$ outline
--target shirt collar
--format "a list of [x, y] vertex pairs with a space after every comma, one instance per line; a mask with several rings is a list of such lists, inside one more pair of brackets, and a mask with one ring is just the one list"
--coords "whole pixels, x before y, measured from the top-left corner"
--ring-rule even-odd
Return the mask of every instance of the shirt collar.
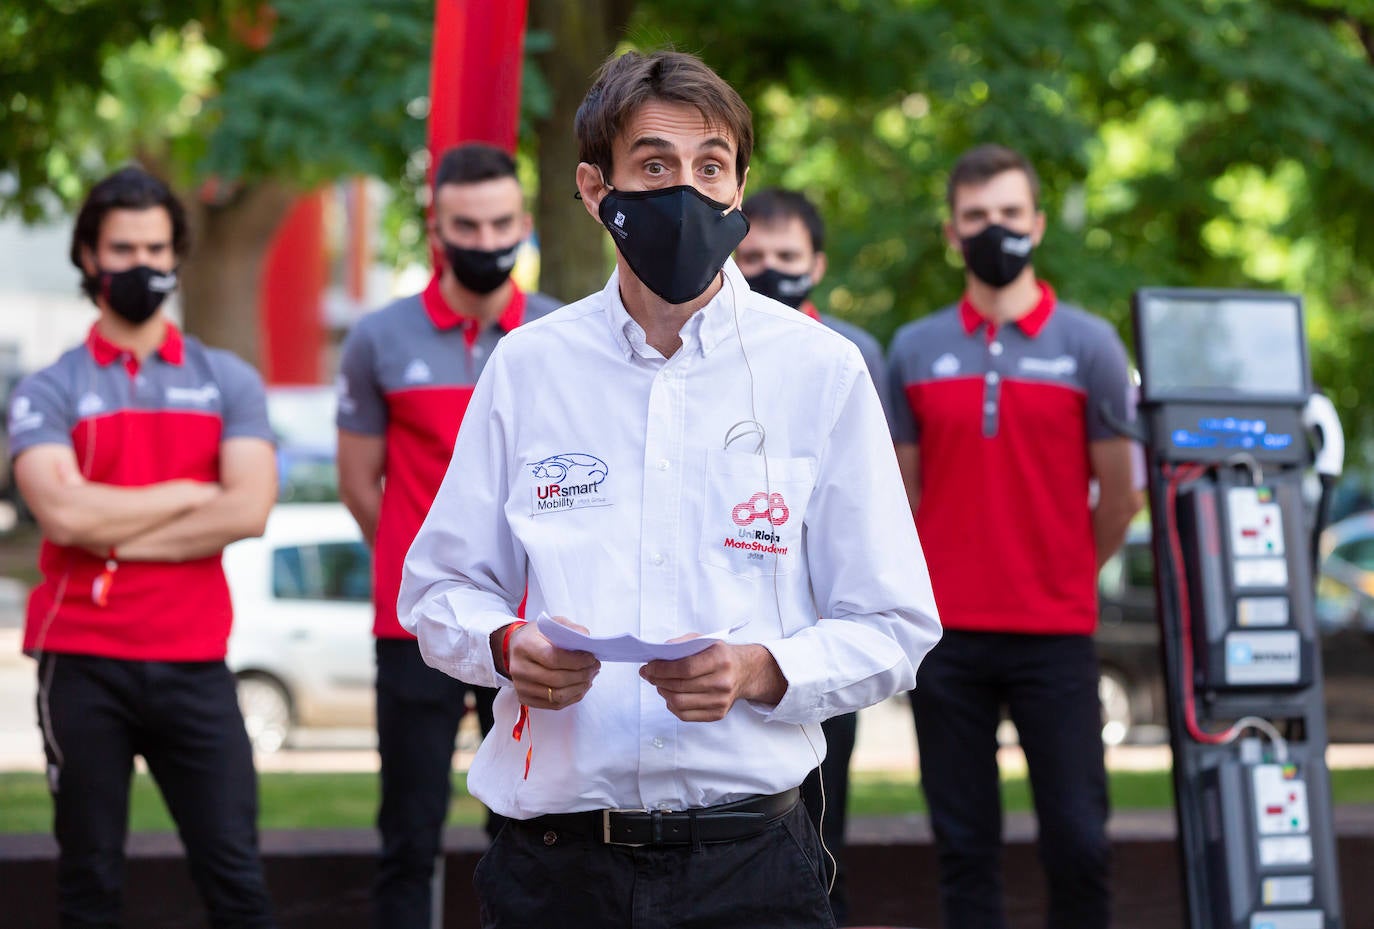
[[[480, 329], [480, 321], [472, 317], [465, 316], [454, 310], [444, 297], [441, 288], [441, 275], [436, 273], [421, 294], [421, 301], [427, 315], [435, 327], [441, 331], [463, 326], [466, 334], [471, 333], [469, 341], [474, 341]], [[505, 332], [509, 332], [522, 325], [527, 297], [519, 286], [512, 281], [512, 291], [509, 300], [495, 323]]]
[[[1041, 295], [1036, 305], [1028, 312], [1014, 322], [1028, 337], [1033, 338], [1038, 336], [1053, 313], [1056, 303], [1056, 296], [1054, 290], [1047, 282], [1037, 280]], [[991, 339], [997, 331], [997, 326], [984, 318], [965, 293], [959, 305], [960, 318], [965, 332], [971, 335], [984, 325], [988, 325], [988, 338]]]
[[[97, 324], [93, 324], [88, 333], [87, 346], [97, 365], [106, 366], [122, 359], [133, 374], [138, 368], [138, 362], [131, 351], [110, 341], [100, 333]], [[182, 366], [185, 356], [184, 339], [178, 327], [168, 320], [165, 324], [163, 341], [155, 353], [170, 365]]]
[[[714, 298], [689, 318], [679, 333], [683, 340], [683, 350], [700, 351], [704, 356], [733, 333], [737, 295], [750, 293], [747, 283], [732, 259], [728, 259], [722, 269], [726, 279]], [[619, 270], [618, 266], [612, 273], [602, 293], [606, 317], [614, 341], [629, 361], [638, 356], [652, 359], [661, 357], [648, 345], [644, 330], [629, 314], [622, 301], [619, 288]], [[748, 305], [740, 301], [741, 312]]]

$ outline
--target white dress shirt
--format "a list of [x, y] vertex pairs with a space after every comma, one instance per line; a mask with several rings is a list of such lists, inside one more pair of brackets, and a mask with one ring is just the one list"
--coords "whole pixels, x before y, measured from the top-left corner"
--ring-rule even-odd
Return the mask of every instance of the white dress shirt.
[[[503, 688], [495, 703], [496, 726], [484, 741], [468, 775], [471, 792], [498, 813], [514, 818], [601, 808], [687, 809], [796, 787], [825, 754], [820, 720], [865, 707], [914, 686], [917, 666], [941, 635], [932, 589], [878, 397], [855, 345], [799, 312], [753, 293], [731, 260], [719, 295], [683, 325], [681, 348], [667, 360], [651, 347], [621, 301], [617, 275], [598, 293], [511, 332], [500, 342], [475, 388], [445, 480], [407, 557], [398, 609], [430, 665], [466, 682]], [[720, 722], [680, 722], [634, 664], [606, 662], [583, 700], [559, 711], [531, 710], [532, 765], [524, 777], [527, 743], [511, 738], [519, 706], [509, 680], [495, 670], [488, 635], [512, 620], [528, 587], [527, 616], [562, 615], [600, 635], [632, 633], [653, 642], [745, 624], [730, 640], [768, 647], [789, 684], [776, 708], [739, 701]]]

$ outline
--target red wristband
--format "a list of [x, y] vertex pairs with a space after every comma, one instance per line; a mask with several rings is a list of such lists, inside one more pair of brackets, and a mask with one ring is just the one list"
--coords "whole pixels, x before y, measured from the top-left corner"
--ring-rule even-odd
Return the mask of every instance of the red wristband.
[[512, 635], [517, 629], [527, 624], [527, 622], [522, 620], [517, 620], [510, 624], [507, 628], [504, 634], [502, 644], [502, 659], [504, 667], [504, 673], [506, 677], [510, 678], [510, 643]]

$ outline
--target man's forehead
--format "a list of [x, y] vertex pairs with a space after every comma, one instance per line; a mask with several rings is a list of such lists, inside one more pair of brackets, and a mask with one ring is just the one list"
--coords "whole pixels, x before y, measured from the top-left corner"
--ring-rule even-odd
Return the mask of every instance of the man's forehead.
[[102, 218], [99, 233], [100, 240], [111, 242], [155, 241], [168, 242], [172, 236], [172, 221], [167, 209], [159, 205], [140, 209], [120, 208], [112, 209]]
[[711, 121], [696, 107], [686, 104], [657, 101], [648, 101], [638, 108], [625, 122], [617, 138], [618, 144], [631, 151], [644, 148], [660, 151], [675, 151], [681, 149], [692, 151], [708, 148], [719, 148], [732, 155], [736, 149], [736, 142], [730, 130]]
[[811, 249], [810, 234], [803, 221], [797, 216], [787, 216], [760, 220], [751, 220], [750, 229], [740, 248], [753, 247], [807, 251]]
[[1029, 179], [1023, 171], [1015, 168], [1000, 172], [984, 181], [955, 185], [953, 199], [956, 210], [976, 207], [1032, 204], [1033, 198]]
[[508, 176], [467, 183], [446, 183], [438, 187], [435, 194], [435, 211], [448, 216], [491, 218], [498, 214], [519, 213], [523, 207], [523, 193], [515, 177]]

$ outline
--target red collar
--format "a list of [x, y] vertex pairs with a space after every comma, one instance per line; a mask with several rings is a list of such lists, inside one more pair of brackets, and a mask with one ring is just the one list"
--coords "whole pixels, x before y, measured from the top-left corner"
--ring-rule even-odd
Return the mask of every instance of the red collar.
[[819, 313], [813, 302], [809, 300], [804, 300], [799, 309], [806, 315], [815, 321], [820, 322], [821, 318]]
[[[435, 327], [442, 331], [462, 326], [468, 347], [476, 343], [481, 328], [480, 320], [460, 314], [449, 305], [442, 293], [439, 274], [435, 274], [421, 295], [421, 300], [426, 313]], [[511, 297], [495, 323], [506, 333], [518, 327], [523, 321], [526, 299], [524, 292], [513, 281]]]
[[[97, 325], [92, 325], [87, 338], [87, 347], [97, 364], [101, 366], [106, 366], [122, 359], [130, 375], [136, 374], [139, 368], [139, 362], [131, 351], [108, 340], [99, 332]], [[177, 326], [167, 320], [165, 327], [164, 340], [155, 353], [170, 365], [181, 366], [185, 358], [184, 339]]]
[[[1034, 307], [1014, 322], [1028, 337], [1033, 338], [1038, 336], [1051, 316], [1056, 304], [1056, 295], [1051, 285], [1044, 281], [1037, 281], [1042, 296]], [[990, 341], [995, 335], [997, 326], [984, 317], [965, 294], [960, 301], [959, 310], [961, 322], [966, 333], [971, 335], [984, 325], [988, 327], [987, 337]]]

